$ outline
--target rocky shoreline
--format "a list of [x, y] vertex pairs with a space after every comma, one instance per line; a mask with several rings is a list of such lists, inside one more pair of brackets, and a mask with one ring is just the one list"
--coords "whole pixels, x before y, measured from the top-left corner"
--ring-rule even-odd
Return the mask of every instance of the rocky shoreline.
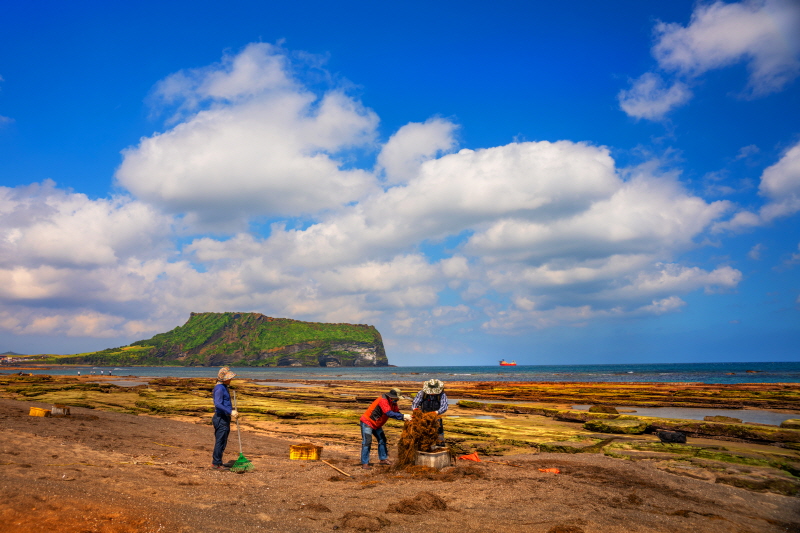
[[[241, 531], [261, 527], [287, 531], [353, 530], [370, 531], [409, 531], [419, 524], [439, 525], [443, 519], [460, 531], [495, 531], [499, 520], [512, 516], [502, 531], [662, 531], [665, 519], [674, 531], [731, 531], [735, 524], [742, 531], [792, 531], [800, 527], [797, 499], [800, 494], [800, 430], [730, 422], [659, 419], [627, 413], [593, 413], [572, 409], [572, 404], [630, 405], [632, 401], [688, 404], [706, 407], [721, 399], [728, 405], [780, 408], [800, 415], [800, 385], [770, 384], [727, 386], [692, 384], [600, 384], [448, 382], [448, 395], [464, 399], [449, 409], [444, 423], [448, 444], [455, 455], [477, 452], [486, 461], [437, 473], [403, 472], [377, 469], [367, 475], [356, 470], [360, 436], [356, 420], [371, 401], [388, 387], [388, 383], [304, 380], [302, 384], [235, 379], [245, 450], [257, 466], [257, 474], [214, 478], [206, 469], [211, 441], [211, 380], [188, 378], [145, 378], [118, 376], [25, 376], [0, 374], [3, 424], [11, 429], [2, 442], [5, 504], [0, 504], [1, 517], [17, 517], [24, 502], [35, 504], [39, 478], [56, 496], [63, 489], [86, 505], [59, 476], [81, 480], [98, 501], [106, 501], [95, 489], [124, 487], [127, 494], [143, 495], [118, 476], [132, 476], [154, 487], [149, 496], [161, 502], [163, 490], [190, 493], [174, 513], [164, 505], [148, 506], [147, 515], [191, 523], [186, 512], [216, 523], [215, 531], [233, 530], [208, 514], [226, 507], [214, 502], [213, 489], [234, 492], [245, 507]], [[415, 498], [427, 490], [443, 496], [448, 511], [406, 517], [358, 503], [368, 488], [370, 501], [383, 502]], [[288, 445], [307, 441], [324, 447], [325, 458], [354, 477], [338, 476], [324, 465], [288, 460]], [[295, 510], [285, 516], [264, 509], [253, 488], [255, 482], [273, 490], [287, 483], [278, 507]], [[26, 416], [30, 406], [46, 408], [54, 404], [71, 405], [72, 417], [44, 418]], [[686, 444], [663, 444], [653, 431], [667, 427], [687, 432]], [[402, 426], [391, 421], [386, 427], [392, 454]], [[536, 495], [542, 489], [561, 496], [556, 509]], [[64, 449], [75, 450], [74, 464], [69, 467], [44, 466], [62, 463]], [[157, 531], [141, 524], [97, 531]], [[626, 421], [638, 426], [637, 433], [620, 432], [611, 427]], [[310, 502], [330, 509], [310, 516], [302, 510]], [[558, 467], [564, 473], [556, 476], [539, 473], [538, 468]], [[393, 383], [411, 395], [419, 383]], [[289, 522], [287, 516], [301, 516], [300, 524]], [[411, 402], [403, 399], [400, 408], [408, 412]], [[347, 512], [367, 514], [359, 521]], [[540, 398], [559, 399], [555, 402], [536, 402]], [[635, 530], [621, 525], [637, 523]]]

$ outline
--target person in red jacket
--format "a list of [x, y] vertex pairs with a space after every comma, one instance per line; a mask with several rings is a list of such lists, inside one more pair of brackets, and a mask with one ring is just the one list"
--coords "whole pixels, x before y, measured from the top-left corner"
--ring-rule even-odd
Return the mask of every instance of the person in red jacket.
[[369, 460], [373, 435], [377, 438], [378, 448], [379, 464], [390, 465], [391, 463], [388, 459], [387, 440], [382, 427], [390, 417], [399, 420], [411, 420], [411, 415], [400, 413], [397, 402], [402, 392], [397, 388], [392, 388], [390, 392], [382, 395], [371, 404], [360, 418], [360, 423], [362, 438], [361, 461], [363, 469], [370, 469]]

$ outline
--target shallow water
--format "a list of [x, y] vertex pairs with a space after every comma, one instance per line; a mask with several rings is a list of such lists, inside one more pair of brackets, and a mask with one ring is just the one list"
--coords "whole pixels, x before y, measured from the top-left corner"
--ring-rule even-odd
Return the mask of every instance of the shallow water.
[[317, 385], [312, 385], [299, 383], [283, 382], [260, 382], [254, 382], [255, 385], [264, 386], [276, 387], [293, 388], [310, 388], [317, 387]]
[[[768, 424], [778, 426], [784, 421], [788, 419], [800, 418], [800, 414], [783, 413], [754, 409], [741, 409], [743, 410], [668, 407], [652, 407], [616, 406], [618, 410], [633, 411], [625, 414], [675, 419], [703, 420], [705, 416], [725, 416], [739, 419], [746, 423]], [[580, 410], [588, 410], [590, 405], [573, 405], [573, 409]]]
[[[273, 368], [238, 367], [231, 369], [242, 378], [269, 380], [285, 379], [292, 380], [305, 380], [406, 381], [425, 381], [431, 378], [456, 381], [585, 382], [690, 382], [713, 383], [800, 383], [800, 363], [792, 362], [772, 363], [768, 362], [719, 363], [620, 365], [552, 365], [505, 367], [489, 366], [359, 367], [343, 367], [335, 368], [313, 367]], [[76, 375], [79, 370], [85, 374], [92, 369], [96, 372], [113, 370], [115, 376], [186, 377], [215, 378], [219, 369], [206, 367], [96, 367], [54, 366], [46, 369], [24, 371], [36, 374]], [[0, 368], [0, 372], [13, 373], [13, 368]]]

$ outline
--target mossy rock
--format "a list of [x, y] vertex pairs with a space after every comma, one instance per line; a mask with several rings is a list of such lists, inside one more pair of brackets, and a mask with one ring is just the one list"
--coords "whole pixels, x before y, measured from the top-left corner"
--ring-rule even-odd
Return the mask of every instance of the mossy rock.
[[[554, 442], [539, 443], [539, 451], [546, 453], [571, 453], [569, 454], [592, 452], [596, 453], [600, 451], [598, 448], [598, 442], [592, 441], [585, 441], [581, 442], [571, 441], [558, 441]], [[607, 441], [600, 441], [601, 443], [605, 443]]]
[[592, 405], [589, 409], [589, 413], [597, 413], [616, 414], [620, 414], [615, 407], [606, 405]]
[[647, 423], [643, 421], [631, 420], [591, 420], [584, 423], [584, 428], [588, 430], [604, 433], [621, 434], [639, 434], [644, 433], [647, 428]]
[[800, 483], [789, 479], [773, 478], [761, 479], [744, 476], [737, 476], [726, 475], [717, 477], [715, 482], [759, 492], [770, 492], [790, 496], [794, 496], [800, 493]]
[[620, 415], [607, 413], [598, 413], [576, 410], [562, 410], [557, 412], [554, 416], [555, 420], [578, 422], [585, 422], [589, 420], [604, 419], [615, 419]]
[[789, 419], [784, 421], [780, 424], [780, 428], [789, 429], [800, 429], [800, 419]]
[[742, 423], [742, 420], [737, 418], [717, 415], [713, 416], [705, 416], [704, 421], [714, 422], [729, 423]]

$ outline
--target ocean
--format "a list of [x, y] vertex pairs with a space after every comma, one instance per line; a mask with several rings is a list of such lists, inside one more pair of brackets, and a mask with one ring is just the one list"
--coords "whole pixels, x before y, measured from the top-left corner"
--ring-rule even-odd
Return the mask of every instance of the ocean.
[[[748, 363], [692, 363], [589, 365], [529, 365], [512, 367], [482, 366], [352, 367], [324, 368], [320, 367], [276, 368], [233, 367], [233, 371], [242, 378], [265, 380], [307, 380], [406, 381], [423, 381], [434, 377], [446, 381], [511, 381], [550, 382], [696, 382], [713, 384], [760, 383], [800, 383], [800, 362], [752, 362]], [[201, 367], [94, 367], [52, 366], [47, 368], [24, 371], [36, 374], [75, 375], [79, 371], [85, 375], [92, 371], [106, 375], [112, 370], [114, 376], [176, 377], [216, 377], [217, 368]], [[0, 373], [13, 373], [13, 367], [0, 368]]]

